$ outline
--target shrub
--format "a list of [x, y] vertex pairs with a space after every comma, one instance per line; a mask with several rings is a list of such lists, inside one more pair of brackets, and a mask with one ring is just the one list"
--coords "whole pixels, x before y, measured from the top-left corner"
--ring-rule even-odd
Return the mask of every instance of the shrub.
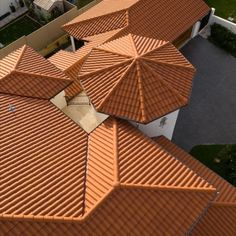
[[218, 154], [218, 158], [219, 158], [222, 165], [224, 165], [224, 166], [226, 170], [226, 175], [229, 182], [236, 186], [236, 146], [234, 145], [226, 145]]
[[235, 34], [228, 29], [218, 24], [213, 24], [211, 27], [211, 35], [208, 39], [216, 45], [224, 49], [231, 54], [236, 57], [236, 34]]

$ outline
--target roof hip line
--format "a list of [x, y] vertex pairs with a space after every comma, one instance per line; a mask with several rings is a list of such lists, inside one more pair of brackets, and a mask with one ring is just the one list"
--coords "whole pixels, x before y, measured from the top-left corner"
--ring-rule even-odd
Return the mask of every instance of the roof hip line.
[[140, 98], [140, 104], [142, 116], [142, 120], [144, 121], [146, 120], [145, 107], [145, 102], [142, 83], [141, 75], [140, 70], [141, 70], [139, 60], [136, 60], [137, 69], [138, 77], [137, 75], [138, 83]]
[[110, 92], [108, 92], [108, 93], [103, 99], [100, 104], [99, 103], [98, 109], [102, 109], [103, 105], [104, 102], [108, 99], [109, 99], [110, 96], [115, 92], [115, 88], [117, 88], [120, 84], [125, 75], [126, 75], [132, 66], [134, 65], [135, 61], [134, 59], [132, 62], [133, 63], [131, 63], [123, 74], [118, 81], [114, 86]]

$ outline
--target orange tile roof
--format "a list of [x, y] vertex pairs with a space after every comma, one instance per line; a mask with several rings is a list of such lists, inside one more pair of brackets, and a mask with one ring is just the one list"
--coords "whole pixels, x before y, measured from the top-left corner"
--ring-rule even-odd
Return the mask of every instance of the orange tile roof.
[[[22, 233], [30, 235], [42, 235], [49, 231], [51, 235], [71, 235], [75, 232], [86, 235], [93, 231], [96, 235], [106, 234], [110, 235], [120, 233], [129, 234], [129, 232], [144, 233], [176, 232], [180, 235], [186, 232], [215, 195], [215, 188], [178, 160], [127, 122], [110, 118], [103, 123], [88, 136], [74, 123], [48, 101], [1, 94], [0, 96], [1, 108], [0, 119], [4, 125], [1, 129], [0, 151], [1, 155], [0, 169], [1, 181], [1, 197], [0, 228], [7, 236]], [[165, 215], [171, 215], [163, 224], [151, 224], [152, 218], [161, 223]], [[174, 217], [180, 214], [183, 217]], [[189, 202], [194, 202], [194, 207]], [[120, 226], [126, 224], [126, 228]], [[106, 215], [107, 220], [103, 222]], [[137, 223], [139, 227], [134, 227]], [[148, 171], [151, 166], [152, 170]]]
[[119, 11], [128, 9], [131, 6], [138, 2], [140, 0], [103, 0], [82, 14], [78, 16], [74, 19], [65, 25], [69, 25], [80, 22], [81, 21], [87, 20], [101, 16], [106, 15], [117, 12]]
[[46, 217], [62, 217], [73, 216], [78, 217], [82, 214], [83, 206], [86, 156], [87, 144], [87, 134], [74, 123], [52, 104], [48, 101], [44, 100], [8, 95], [0, 94], [0, 108], [1, 106], [0, 119], [1, 123], [0, 155], [1, 197], [0, 204], [1, 206], [0, 215], [13, 215], [20, 218], [29, 216]]
[[210, 10], [208, 6], [201, 0], [197, 0], [193, 1], [189, 0], [182, 0], [181, 2], [173, 0], [156, 0], [152, 1], [140, 0], [135, 1], [111, 0], [104, 0], [99, 3], [81, 15], [65, 25], [64, 28], [68, 33], [76, 38], [80, 39], [94, 34], [98, 34], [116, 28], [123, 28], [122, 32], [118, 34], [115, 38], [119, 37], [124, 34], [131, 33], [148, 37], [158, 38], [164, 40], [173, 41], [184, 32], [190, 28], [193, 24], [205, 16]]
[[224, 236], [235, 236], [236, 234], [236, 203], [234, 204], [212, 204], [209, 208], [206, 213], [201, 219], [198, 223], [193, 229], [190, 235], [193, 236], [217, 236], [215, 235]]
[[24, 46], [19, 49], [13, 52], [1, 60], [0, 61], [0, 92], [10, 94], [30, 97], [34, 97], [46, 99], [49, 99], [57, 94], [72, 82], [65, 74], [51, 63], [45, 59], [28, 46]]
[[106, 43], [94, 48], [87, 57], [80, 71], [79, 78], [84, 88], [95, 108], [100, 112], [121, 117], [143, 123], [147, 123], [179, 108], [187, 104], [192, 86], [192, 81], [195, 70], [192, 66], [173, 45], [165, 41], [142, 37], [129, 34], [119, 39]]
[[128, 189], [120, 188], [115, 191], [98, 207], [97, 211], [92, 214], [87, 221], [77, 222], [64, 222], [60, 223], [56, 222], [37, 221], [36, 219], [32, 221], [21, 221], [17, 219], [0, 221], [0, 228], [5, 236], [25, 235], [32, 236], [37, 236], [48, 235], [52, 236], [99, 235], [105, 235], [109, 236], [116, 235], [142, 235], [146, 236], [157, 235], [173, 235], [180, 236], [184, 235], [198, 215], [204, 208], [212, 196], [211, 193], [198, 192], [192, 191], [188, 192], [184, 191], [172, 191], [152, 189]]
[[114, 30], [118, 29], [122, 29], [128, 25], [128, 16], [126, 10], [121, 10], [123, 11], [118, 11], [114, 13], [89, 20], [86, 20], [81, 23], [69, 23], [63, 26], [64, 29], [71, 35], [78, 39], [80, 39], [84, 37], [91, 36], [96, 34], [105, 33], [105, 32]]

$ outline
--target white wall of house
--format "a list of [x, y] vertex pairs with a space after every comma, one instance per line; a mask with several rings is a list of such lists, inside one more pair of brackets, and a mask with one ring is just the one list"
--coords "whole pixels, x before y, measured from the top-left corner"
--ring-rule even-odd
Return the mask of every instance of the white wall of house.
[[14, 1], [10, 0], [0, 0], [0, 16], [1, 16], [8, 12], [12, 12], [11, 11], [9, 6], [12, 1], [15, 7]]
[[232, 22], [222, 18], [215, 15], [215, 10], [216, 9], [212, 8], [212, 12], [209, 20], [209, 24], [211, 25], [215, 23], [216, 23], [225, 27], [232, 31], [232, 32], [236, 34], [236, 24]]
[[202, 22], [198, 21], [193, 25], [191, 36], [191, 38], [193, 38], [198, 35], [201, 23]]
[[179, 112], [179, 110], [177, 110], [165, 116], [147, 124], [146, 125], [133, 122], [131, 122], [132, 124], [144, 133], [150, 137], [154, 137], [158, 136], [163, 135], [170, 140], [172, 139], [173, 133], [178, 116]]
[[49, 8], [51, 9], [45, 9], [40, 5], [41, 6], [37, 5], [38, 4], [34, 2], [35, 8], [35, 12], [36, 14], [44, 16], [46, 18], [51, 16], [51, 11], [52, 13], [53, 9], [57, 7], [63, 15], [64, 11], [64, 5], [63, 0], [57, 0], [59, 1], [55, 1], [51, 7]]
[[65, 94], [64, 90], [58, 94], [53, 98], [50, 100], [52, 103], [60, 109], [62, 109], [67, 106], [67, 103], [65, 98]]

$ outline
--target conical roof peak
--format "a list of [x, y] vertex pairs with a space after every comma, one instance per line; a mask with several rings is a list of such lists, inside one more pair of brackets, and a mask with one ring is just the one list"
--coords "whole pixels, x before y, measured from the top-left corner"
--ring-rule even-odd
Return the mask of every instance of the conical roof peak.
[[115, 53], [132, 57], [142, 56], [144, 54], [154, 49], [156, 49], [167, 43], [166, 41], [139, 36], [133, 34], [129, 34], [127, 35], [112, 41], [99, 46], [98, 48], [101, 49], [109, 51]]
[[80, 76], [81, 82], [95, 108], [100, 112], [136, 121], [140, 123], [148, 123], [169, 113], [187, 104], [192, 86], [192, 81], [195, 71], [193, 67], [175, 47], [170, 43], [162, 40], [152, 39], [130, 34], [121, 38], [104, 44], [92, 50], [83, 64]]

